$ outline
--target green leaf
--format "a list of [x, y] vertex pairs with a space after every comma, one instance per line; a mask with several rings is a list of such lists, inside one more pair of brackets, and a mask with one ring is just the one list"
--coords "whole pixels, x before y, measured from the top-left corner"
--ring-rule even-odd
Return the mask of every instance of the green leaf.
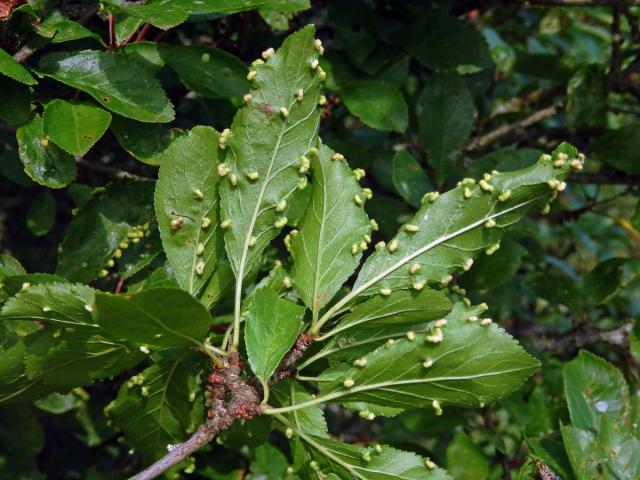
[[89, 385], [95, 380], [111, 377], [126, 369], [132, 368], [143, 359], [144, 355], [122, 344], [86, 330], [74, 330], [66, 328], [58, 330], [46, 329], [30, 335], [25, 340], [26, 350], [25, 361], [26, 373], [31, 381], [42, 380], [46, 385], [56, 389], [67, 389], [78, 386]]
[[47, 104], [43, 114], [44, 130], [49, 139], [69, 153], [76, 156], [84, 156], [89, 150], [102, 136], [106, 131], [111, 120], [111, 114], [100, 108], [89, 103], [72, 103], [59, 99], [55, 99]]
[[461, 278], [462, 286], [467, 289], [478, 290], [493, 289], [512, 281], [522, 263], [522, 257], [526, 252], [525, 248], [515, 241], [508, 238], [501, 242], [501, 246], [499, 250], [492, 255], [480, 257], [474, 264], [473, 268]]
[[640, 439], [629, 432], [627, 426], [621, 424], [620, 420], [608, 417], [602, 421], [599, 441], [602, 447], [603, 451], [608, 453], [608, 459], [605, 470], [609, 478], [631, 479], [640, 477], [640, 459], [637, 454], [640, 449]]
[[631, 215], [630, 222], [633, 227], [637, 230], [640, 230], [640, 200], [637, 201], [633, 214]]
[[92, 32], [81, 24], [66, 17], [56, 10], [47, 15], [36, 28], [37, 32], [41, 35], [51, 39], [51, 43], [55, 44], [87, 38], [91, 38], [100, 41], [100, 36]]
[[11, 296], [15, 295], [27, 287], [44, 283], [68, 283], [65, 279], [56, 275], [43, 273], [34, 273], [32, 274], [19, 274], [7, 277], [3, 280], [5, 291]]
[[629, 394], [627, 384], [619, 370], [604, 360], [582, 349], [578, 356], [564, 366], [564, 384], [568, 407], [572, 422], [575, 427], [584, 430], [598, 431], [603, 418], [608, 417], [616, 421], [626, 418], [628, 411]]
[[37, 82], [28, 70], [17, 61], [8, 53], [4, 49], [0, 48], [0, 73], [18, 82], [28, 85], [35, 85]]
[[155, 166], [159, 166], [164, 153], [174, 140], [181, 136], [182, 132], [176, 129], [167, 129], [161, 125], [144, 123], [122, 117], [115, 115], [111, 123], [111, 129], [117, 141], [130, 155], [144, 163]]
[[143, 291], [139, 293], [115, 295], [98, 293], [95, 300], [95, 318], [99, 325], [113, 338], [125, 340], [141, 345], [163, 347], [187, 347], [200, 346], [205, 338], [212, 320], [207, 310], [196, 300], [187, 293], [181, 290], [163, 288]]
[[246, 79], [247, 73], [247, 67], [240, 59], [220, 49], [202, 45], [190, 45], [188, 46], [176, 46], [164, 51], [163, 55], [166, 61], [177, 74], [184, 85], [202, 96], [211, 98], [228, 97], [234, 96], [239, 97], [248, 92], [250, 88], [250, 82]]
[[306, 308], [280, 298], [274, 291], [268, 288], [260, 288], [253, 296], [249, 305], [247, 321], [245, 329], [245, 340], [249, 363], [255, 375], [262, 383], [265, 389], [268, 393], [267, 382], [285, 355], [294, 344], [302, 326], [302, 318]]
[[[319, 121], [318, 105], [320, 84], [318, 70], [309, 66], [320, 57], [314, 46], [314, 27], [309, 26], [288, 37], [278, 51], [263, 64], [255, 66], [253, 71], [257, 72], [251, 92], [252, 101], [237, 113], [226, 143], [226, 161], [230, 171], [221, 187], [221, 214], [223, 219], [232, 221], [225, 235], [227, 255], [240, 285], [244, 276], [260, 259], [262, 252], [283, 226], [275, 226], [279, 216], [276, 207], [296, 190], [299, 179], [300, 158], [316, 144]], [[296, 94], [301, 88], [304, 96], [302, 101], [297, 100]], [[237, 186], [232, 186], [231, 179], [237, 179]], [[284, 107], [287, 113], [286, 117], [279, 111]], [[254, 181], [246, 176], [257, 174]]]
[[106, 108], [123, 116], [144, 122], [155, 123], [170, 122], [174, 117], [173, 107], [159, 83], [148, 69], [132, 60], [125, 53], [112, 51], [102, 52], [90, 50], [75, 52], [58, 52], [45, 55], [40, 61], [40, 73], [88, 94]]
[[0, 119], [11, 125], [18, 125], [28, 120], [30, 116], [31, 106], [31, 91], [29, 87], [6, 77], [0, 76], [0, 91], [4, 93], [0, 97]]
[[602, 471], [602, 465], [606, 460], [606, 456], [599, 447], [593, 433], [571, 426], [565, 426], [561, 424], [560, 429], [563, 439], [565, 448], [573, 470], [578, 480], [604, 480], [608, 478]]
[[276, 447], [269, 443], [266, 443], [256, 448], [253, 453], [254, 458], [251, 463], [250, 468], [251, 474], [247, 476], [247, 480], [280, 480], [287, 477], [288, 461], [284, 454]]
[[590, 303], [597, 304], [607, 303], [619, 293], [634, 280], [640, 276], [640, 260], [631, 258], [611, 258], [600, 263], [584, 277], [583, 291], [587, 299]]
[[200, 355], [190, 352], [185, 352], [173, 358], [166, 358], [146, 369], [123, 384], [116, 399], [107, 407], [108, 414], [112, 416], [115, 424], [124, 432], [126, 442], [142, 455], [147, 463], [154, 461], [166, 454], [168, 445], [181, 443], [192, 433], [201, 422], [204, 414], [204, 404], [201, 387], [197, 383], [195, 376], [200, 366], [198, 362]]
[[381, 480], [388, 479], [411, 480], [447, 480], [452, 479], [445, 471], [439, 468], [430, 469], [426, 464], [426, 460], [413, 453], [398, 450], [385, 445], [381, 446], [380, 454], [373, 448], [366, 448], [348, 444], [331, 439], [303, 434], [300, 436], [308, 446], [312, 456], [319, 464], [323, 472], [336, 474], [336, 479], [363, 480]]
[[136, 18], [143, 22], [148, 23], [160, 29], [167, 30], [181, 24], [187, 20], [188, 12], [182, 2], [177, 2], [170, 0], [150, 0], [144, 3], [132, 3], [121, 0], [103, 0], [103, 2], [116, 12], [126, 14]]
[[415, 208], [421, 207], [421, 199], [423, 195], [429, 191], [433, 190], [432, 184], [426, 173], [416, 158], [404, 149], [395, 154], [393, 158], [392, 175], [393, 186], [400, 196]]
[[607, 78], [602, 67], [595, 65], [584, 65], [576, 71], [569, 81], [567, 87], [567, 94], [568, 98], [566, 107], [567, 121], [574, 128], [580, 126], [598, 124], [606, 106], [608, 93]]
[[634, 124], [613, 130], [609, 130], [596, 139], [591, 148], [591, 153], [599, 160], [623, 172], [634, 174], [640, 174], [640, 164], [637, 160], [636, 153], [640, 147], [640, 124]]
[[217, 171], [218, 161], [218, 133], [210, 127], [199, 126], [192, 129], [189, 134], [176, 139], [164, 154], [156, 186], [155, 201], [156, 215], [164, 249], [168, 259], [174, 270], [179, 286], [194, 295], [204, 286], [215, 269], [218, 256], [219, 225], [218, 218], [218, 185], [220, 178]]
[[[453, 16], [448, 15], [446, 8], [436, 12], [430, 12], [419, 20], [400, 31], [397, 40], [403, 48], [415, 56], [417, 60], [425, 66], [434, 70], [461, 74], [477, 72], [484, 69], [493, 68], [493, 62], [486, 42], [481, 33], [467, 25]], [[442, 43], [445, 38], [447, 43]]]
[[27, 213], [27, 217], [26, 221], [27, 227], [35, 236], [42, 236], [48, 233], [55, 223], [57, 207], [56, 200], [49, 190], [45, 190], [36, 195], [33, 200]]
[[444, 179], [447, 173], [454, 167], [454, 163], [468, 139], [476, 117], [475, 107], [471, 94], [463, 77], [455, 75], [437, 75], [429, 79], [417, 102], [417, 112], [420, 129], [420, 134], [425, 147], [429, 154], [428, 162], [436, 171], [440, 179]]
[[233, 291], [235, 280], [234, 274], [227, 260], [223, 258], [218, 261], [218, 263], [201, 295], [200, 299], [203, 304], [208, 310], [222, 300]]
[[25, 346], [23, 340], [14, 339], [11, 344], [3, 331], [3, 347], [0, 351], [0, 405], [18, 402], [28, 402], [36, 399], [51, 391], [50, 387], [45, 386], [41, 379], [35, 379], [31, 382], [27, 377], [24, 366]]
[[0, 317], [4, 320], [24, 320], [38, 322], [60, 328], [70, 327], [70, 328], [84, 331], [97, 332], [98, 325], [94, 321], [91, 313], [95, 292], [92, 288], [79, 284], [64, 283], [56, 282], [54, 278], [52, 282], [34, 284], [23, 290], [7, 301], [2, 310]]
[[231, 14], [254, 9], [265, 6], [276, 5], [284, 0], [196, 0], [184, 0], [182, 3], [191, 14], [201, 14], [216, 13]]
[[489, 463], [478, 446], [463, 432], [458, 432], [454, 437], [447, 447], [447, 472], [455, 479], [465, 480], [472, 478], [475, 480], [486, 480], [489, 475]]
[[[384, 344], [390, 339], [395, 340], [405, 338], [408, 332], [421, 333], [430, 329], [433, 325], [433, 319], [446, 318], [448, 322], [463, 321], [474, 315], [479, 317], [484, 311], [483, 306], [467, 307], [463, 302], [456, 302], [451, 309], [450, 301], [441, 293], [433, 290], [423, 290], [417, 295], [407, 291], [394, 292], [386, 301], [390, 308], [380, 301], [386, 297], [376, 297], [356, 306], [351, 314], [347, 315], [336, 327], [321, 338], [329, 338], [322, 350], [300, 365], [300, 369], [322, 358], [328, 357], [329, 361], [342, 361], [351, 362], [364, 356]], [[380, 312], [376, 312], [375, 308], [381, 308]]]
[[72, 281], [87, 282], [97, 277], [107, 266], [107, 262], [112, 259], [117, 260], [122, 254], [122, 246], [129, 243], [128, 234], [133, 232], [133, 228], [145, 225], [153, 217], [152, 203], [154, 183], [125, 180], [108, 185], [105, 189], [97, 190], [93, 197], [79, 212], [70, 224], [60, 248], [58, 256], [58, 265], [56, 273]]
[[[479, 407], [501, 399], [521, 386], [526, 379], [535, 372], [540, 363], [522, 349], [520, 345], [502, 329], [493, 324], [482, 326], [478, 322], [456, 319], [441, 327], [433, 327], [424, 334], [417, 334], [384, 346], [363, 357], [365, 366], [346, 369], [341, 365], [327, 370], [320, 375], [321, 390], [317, 401], [366, 402], [386, 407], [407, 408], [434, 407], [437, 414], [440, 407], [452, 406]], [[437, 341], [441, 332], [443, 341]], [[433, 337], [436, 341], [426, 340]]]
[[394, 326], [402, 325], [406, 328], [446, 316], [451, 309], [451, 302], [443, 292], [430, 289], [424, 289], [419, 291], [399, 290], [388, 296], [377, 296], [357, 305], [327, 334], [323, 338], [342, 332], [356, 329], [355, 335], [365, 326], [369, 327]]
[[134, 43], [130, 43], [121, 48], [131, 58], [149, 69], [152, 73], [157, 73], [166, 63], [164, 57], [169, 47], [168, 45], [163, 44], [150, 41], [137, 41]]
[[130, 244], [128, 248], [123, 251], [122, 257], [118, 259], [117, 268], [118, 274], [121, 279], [126, 279], [130, 278], [152, 263], [163, 251], [161, 240], [158, 230], [154, 224], [151, 228], [149, 235], [145, 241], [134, 244]]
[[398, 88], [385, 82], [377, 80], [354, 80], [345, 84], [340, 92], [341, 97], [350, 113], [360, 118], [364, 124], [372, 128], [383, 131], [404, 132], [408, 125], [408, 109], [405, 99]]
[[65, 152], [49, 140], [44, 132], [43, 121], [39, 115], [34, 114], [28, 122], [21, 125], [17, 128], [16, 136], [19, 146], [19, 156], [25, 167], [25, 171], [33, 180], [42, 185], [52, 188], [63, 188], [76, 178], [76, 165], [72, 156]]
[[18, 260], [11, 256], [0, 252], [0, 280], [15, 275], [22, 275], [27, 274], [25, 270]]
[[[481, 180], [483, 188], [478, 184], [469, 182], [439, 196], [432, 202], [427, 198], [425, 204], [385, 248], [380, 248], [370, 256], [362, 268], [355, 283], [354, 288], [345, 301], [358, 295], [372, 295], [383, 289], [407, 288], [428, 283], [449, 284], [451, 273], [468, 269], [475, 258], [483, 252], [493, 253], [497, 248], [503, 230], [523, 217], [530, 209], [544, 205], [556, 191], [548, 186], [547, 181], [561, 182], [570, 169], [566, 166], [557, 168], [552, 165], [559, 153], [565, 153], [570, 161], [578, 153], [566, 143], [555, 149], [552, 157], [541, 157], [538, 163], [528, 168], [514, 172], [487, 175], [488, 180]], [[412, 276], [411, 268], [419, 271]]]
[[300, 296], [316, 317], [320, 309], [331, 300], [346, 280], [353, 274], [359, 263], [363, 250], [361, 243], [367, 246], [366, 238], [370, 241], [371, 226], [364, 209], [353, 200], [357, 197], [362, 200], [366, 198], [354, 175], [347, 163], [341, 160], [332, 160], [334, 153], [329, 147], [322, 145], [318, 155], [310, 155], [312, 177], [312, 199], [300, 224], [299, 234], [292, 238], [290, 251], [294, 260], [294, 269], [293, 280]]
[[[296, 429], [301, 430], [305, 433], [317, 436], [325, 437], [328, 436], [328, 427], [325, 419], [323, 410], [318, 406], [311, 406], [307, 408], [294, 411], [284, 415], [295, 425]], [[278, 406], [285, 406], [294, 405], [311, 400], [313, 396], [303, 388], [300, 383], [292, 379], [285, 379], [277, 383], [272, 391], [272, 399], [276, 399]]]

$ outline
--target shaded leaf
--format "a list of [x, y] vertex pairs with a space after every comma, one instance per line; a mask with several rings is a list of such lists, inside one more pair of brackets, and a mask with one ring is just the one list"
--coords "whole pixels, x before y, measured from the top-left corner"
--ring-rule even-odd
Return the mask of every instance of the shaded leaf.
[[405, 150], [401, 150], [394, 155], [393, 160], [392, 180], [394, 188], [403, 199], [416, 208], [421, 207], [421, 198], [426, 193], [433, 190], [433, 186], [425, 171], [415, 157]]
[[97, 191], [91, 199], [79, 212], [69, 226], [59, 251], [57, 273], [73, 281], [82, 281], [87, 282], [97, 277], [106, 266], [109, 260], [122, 254], [121, 245], [124, 241], [128, 245], [128, 234], [133, 232], [133, 227], [142, 226], [150, 220], [153, 214], [152, 203], [154, 183], [125, 180], [108, 185], [104, 190]]
[[375, 129], [385, 131], [404, 132], [408, 125], [408, 109], [405, 99], [398, 88], [385, 82], [377, 80], [354, 80], [345, 84], [340, 92], [341, 97], [350, 112], [361, 119], [365, 125]]
[[94, 334], [90, 331], [65, 329], [61, 330], [44, 329], [25, 338], [26, 349], [25, 360], [26, 374], [31, 381], [41, 380], [47, 385], [56, 389], [68, 389], [78, 386], [89, 385], [95, 380], [111, 377], [126, 369], [131, 368], [143, 359], [144, 355], [120, 343], [112, 341], [100, 334]]
[[455, 479], [465, 480], [471, 478], [479, 480], [484, 480], [488, 478], [489, 474], [489, 462], [483, 454], [481, 449], [463, 432], [457, 432], [451, 442], [448, 444], [446, 452], [447, 458], [447, 472]]
[[30, 115], [31, 105], [31, 91], [29, 87], [6, 77], [0, 76], [0, 92], [4, 92], [0, 97], [0, 118], [11, 125], [18, 125], [28, 120]]
[[34, 197], [27, 214], [26, 224], [28, 229], [36, 236], [46, 235], [54, 225], [56, 217], [57, 205], [55, 199], [49, 190], [45, 190]]
[[584, 279], [583, 291], [588, 301], [595, 304], [606, 303], [613, 298], [624, 289], [627, 285], [640, 276], [640, 262], [636, 259], [616, 258], [612, 258], [599, 263]]
[[155, 124], [144, 123], [118, 116], [115, 116], [111, 123], [111, 129], [117, 141], [130, 155], [144, 163], [151, 165], [158, 166], [161, 162], [162, 157], [167, 149], [183, 132], [175, 129], [167, 129], [161, 125]]
[[640, 147], [640, 124], [633, 124], [613, 130], [609, 130], [596, 139], [591, 148], [591, 153], [599, 160], [610, 165], [623, 172], [634, 174], [640, 174], [640, 164], [637, 160], [636, 153]]
[[179, 443], [187, 439], [201, 422], [204, 414], [204, 405], [201, 388], [198, 384], [195, 377], [198, 371], [198, 354], [185, 352], [177, 356], [164, 358], [123, 384], [116, 398], [107, 408], [116, 425], [125, 432], [125, 441], [138, 451], [148, 464], [166, 454], [168, 445]]
[[[430, 12], [419, 20], [400, 31], [397, 40], [407, 51], [414, 55], [416, 59], [426, 67], [445, 72], [455, 72], [459, 74], [472, 73], [485, 69], [493, 67], [493, 62], [486, 41], [480, 33], [448, 13], [444, 8], [436, 12]], [[444, 48], [443, 39], [446, 39], [446, 48]]]
[[446, 75], [437, 75], [429, 79], [417, 102], [417, 112], [421, 137], [425, 147], [429, 154], [428, 159], [429, 164], [435, 169], [440, 179], [444, 179], [447, 172], [451, 171], [457, 158], [468, 139], [475, 120], [476, 113], [472, 97], [464, 79], [460, 76]]
[[240, 59], [220, 49], [202, 45], [190, 45], [188, 46], [176, 46], [163, 52], [163, 56], [170, 67], [175, 70], [183, 84], [188, 88], [205, 97], [217, 98], [221, 96], [242, 96], [250, 90], [250, 82], [246, 79], [247, 67]]

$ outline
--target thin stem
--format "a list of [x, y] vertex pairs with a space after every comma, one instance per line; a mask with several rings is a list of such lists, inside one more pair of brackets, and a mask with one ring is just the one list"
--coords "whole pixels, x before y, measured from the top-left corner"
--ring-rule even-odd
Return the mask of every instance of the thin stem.
[[333, 400], [345, 395], [345, 392], [335, 392], [322, 397], [318, 397], [298, 404], [287, 406], [288, 407], [268, 408], [263, 410], [263, 414], [268, 415], [274, 415], [278, 414], [291, 412], [303, 409], [329, 401]]
[[114, 17], [112, 13], [109, 13], [108, 18], [109, 40], [109, 48], [113, 48], [115, 45], [115, 21]]
[[150, 28], [151, 25], [148, 23], [146, 23], [136, 38], [135, 43], [142, 41], [145, 37], [146, 34]]

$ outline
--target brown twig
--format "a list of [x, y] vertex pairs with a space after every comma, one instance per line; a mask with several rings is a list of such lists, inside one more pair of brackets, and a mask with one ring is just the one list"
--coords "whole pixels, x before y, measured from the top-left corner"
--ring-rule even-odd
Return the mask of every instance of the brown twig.
[[114, 48], [115, 44], [115, 21], [114, 17], [112, 13], [109, 13], [108, 18], [109, 41], [109, 48]]
[[567, 352], [601, 342], [604, 342], [617, 347], [625, 347], [628, 343], [628, 336], [633, 327], [633, 323], [630, 322], [613, 330], [603, 331], [590, 327], [581, 331], [576, 330], [568, 333], [551, 335], [545, 332], [541, 332], [539, 328], [534, 328], [526, 332], [522, 332], [521, 335], [528, 337], [533, 345], [538, 349], [547, 351], [562, 352]]
[[613, 171], [611, 172], [589, 172], [573, 173], [569, 175], [568, 181], [572, 183], [611, 185], [627, 185], [640, 186], [640, 175], [634, 174], [627, 174]]
[[146, 23], [143, 27], [140, 32], [136, 38], [135, 43], [142, 41], [145, 37], [146, 34], [149, 30], [151, 26], [149, 23]]
[[237, 352], [231, 352], [227, 357], [219, 358], [220, 367], [213, 365], [214, 372], [209, 377], [211, 397], [211, 407], [208, 412], [208, 420], [186, 441], [178, 445], [170, 447], [169, 452], [162, 458], [138, 474], [133, 476], [128, 480], [150, 480], [159, 476], [173, 466], [177, 464], [208, 443], [218, 434], [230, 428], [236, 420], [241, 419], [248, 420], [261, 413], [258, 393], [255, 388], [242, 379], [244, 361]]
[[13, 58], [19, 63], [21, 63], [28, 59], [32, 54], [36, 52], [36, 49], [30, 47], [25, 45], [13, 55]]
[[515, 130], [528, 127], [545, 119], [556, 114], [562, 103], [557, 103], [537, 111], [526, 117], [513, 123], [504, 125], [484, 135], [472, 139], [467, 148], [467, 150], [476, 150], [484, 148]]
[[611, 31], [612, 35], [611, 50], [611, 55], [609, 75], [610, 79], [617, 79], [620, 74], [622, 59], [621, 47], [623, 40], [620, 30], [620, 5], [614, 5], [612, 9], [612, 22]]

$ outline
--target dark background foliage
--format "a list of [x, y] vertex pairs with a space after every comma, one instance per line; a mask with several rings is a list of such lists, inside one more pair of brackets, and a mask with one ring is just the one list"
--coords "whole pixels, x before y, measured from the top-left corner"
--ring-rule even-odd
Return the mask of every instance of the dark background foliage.
[[[196, 125], [209, 125], [220, 131], [229, 125], [246, 89], [246, 66], [268, 47], [278, 46], [288, 33], [313, 22], [327, 52], [321, 64], [328, 74], [321, 132], [324, 141], [368, 173], [364, 184], [377, 192], [366, 208], [382, 227], [376, 240], [389, 238], [416, 210], [425, 191], [449, 189], [462, 177], [475, 177], [493, 169], [507, 172], [529, 164], [564, 140], [572, 143], [588, 156], [585, 170], [570, 175], [568, 188], [545, 217], [539, 213], [513, 229], [496, 254], [482, 259], [460, 282], [474, 302], [488, 301], [491, 315], [543, 363], [542, 369], [522, 390], [496, 405], [477, 411], [449, 409], [443, 417], [417, 410], [368, 424], [343, 408], [331, 407], [326, 412], [331, 432], [348, 443], [379, 441], [430, 456], [456, 479], [534, 478], [543, 467], [534, 460], [550, 465], [564, 478], [594, 478], [589, 471], [571, 472], [559, 425], [570, 423], [563, 386], [563, 366], [585, 348], [614, 364], [630, 384], [632, 410], [637, 411], [638, 360], [640, 356], [640, 327], [636, 320], [640, 306], [640, 158], [640, 8], [623, 1], [592, 2], [546, 1], [322, 1], [284, 0], [238, 13], [199, 13], [161, 5], [155, 11], [129, 11], [130, 4], [38, 0], [8, 12], [13, 2], [0, 1], [0, 48], [33, 70], [38, 81], [16, 77], [15, 68], [0, 57], [0, 249], [18, 259], [28, 272], [58, 273], [94, 251], [80, 252], [71, 238], [66, 267], [57, 249], [78, 209], [90, 198], [92, 189], [128, 178], [156, 178], [162, 153], [171, 140]], [[40, 399], [30, 408], [18, 403], [0, 408], [0, 475], [4, 478], [124, 478], [140, 467], [140, 459], [123, 445], [120, 432], [101, 415], [129, 374]], [[175, 110], [175, 117], [154, 111], [154, 123], [143, 123], [130, 106], [118, 111], [103, 98], [46, 67], [49, 53], [120, 50], [122, 63], [101, 75], [124, 91], [139, 89], [141, 105], [167, 104], [162, 89]], [[239, 428], [198, 458], [198, 469], [190, 478], [284, 478], [288, 459], [270, 443], [255, 449], [240, 448], [245, 442], [257, 447], [265, 438], [257, 425], [250, 441]], [[20, 130], [30, 139], [24, 126], [32, 114], [44, 115], [44, 127], [68, 176], [63, 182], [42, 177], [36, 182], [25, 173], [24, 161], [38, 161], [38, 153], [19, 153]], [[159, 253], [135, 274], [112, 270], [93, 284], [108, 291], [175, 284]], [[86, 122], [96, 122], [91, 143], [83, 146], [66, 136], [74, 127], [55, 116], [55, 98], [91, 106]], [[600, 371], [593, 381], [602, 388], [612, 384], [612, 397], [623, 388]], [[80, 232], [76, 242], [100, 243], [99, 232]], [[159, 86], [140, 88], [141, 77], [156, 78]], [[94, 109], [100, 104], [113, 110], [107, 119]], [[265, 271], [276, 250], [265, 254]], [[116, 217], [123, 205], [112, 206]]]

